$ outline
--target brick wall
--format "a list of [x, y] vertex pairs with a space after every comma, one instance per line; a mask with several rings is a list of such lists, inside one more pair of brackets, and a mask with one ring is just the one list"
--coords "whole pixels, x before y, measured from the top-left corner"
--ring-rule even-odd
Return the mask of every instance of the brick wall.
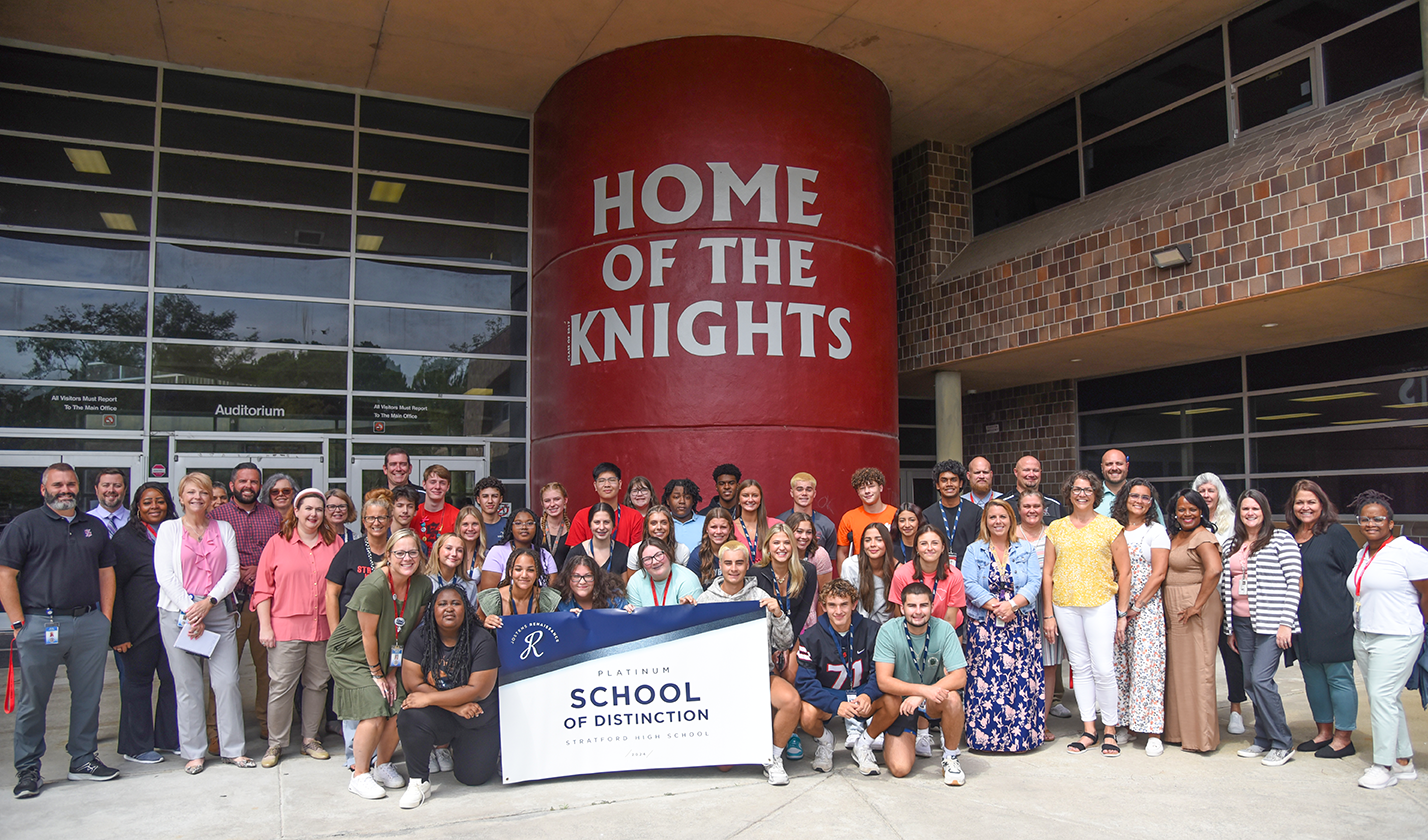
[[[1033, 454], [1042, 462], [1042, 490], [1059, 493], [1060, 484], [1076, 467], [1076, 402], [1074, 384], [1070, 379], [1051, 382], [966, 395], [963, 400], [963, 451], [967, 460], [979, 456], [988, 458], [994, 470], [994, 488], [1000, 492], [1009, 492], [1016, 486], [1012, 469], [1020, 456]], [[1000, 427], [996, 432], [988, 432], [987, 427], [994, 424]]]
[[971, 238], [970, 209], [970, 175], [966, 148], [933, 141], [924, 142], [895, 156], [893, 163], [895, 242], [898, 283], [898, 310], [901, 318], [906, 307], [903, 288], [924, 288], [942, 273]]

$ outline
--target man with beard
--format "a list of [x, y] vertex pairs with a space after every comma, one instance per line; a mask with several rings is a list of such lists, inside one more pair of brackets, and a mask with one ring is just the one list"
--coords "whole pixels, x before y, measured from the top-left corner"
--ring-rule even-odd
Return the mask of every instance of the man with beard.
[[[256, 612], [247, 608], [252, 595], [259, 559], [269, 539], [281, 529], [281, 518], [275, 509], [258, 501], [262, 480], [261, 470], [255, 463], [245, 462], [235, 466], [229, 482], [230, 496], [228, 501], [214, 508], [210, 514], [211, 518], [227, 522], [233, 527], [240, 559], [240, 580], [235, 593], [240, 617], [236, 641], [240, 656], [244, 645], [248, 647], [256, 675], [255, 712], [260, 728], [260, 738], [267, 738], [267, 703], [269, 688], [267, 649], [259, 640], [259, 623]], [[220, 754], [213, 698], [210, 690], [207, 723], [210, 753]]]
[[44, 470], [40, 489], [45, 506], [18, 515], [0, 535], [0, 600], [11, 623], [21, 661], [21, 677], [14, 733], [14, 763], [17, 771], [16, 798], [36, 797], [41, 788], [40, 764], [45, 751], [46, 710], [60, 663], [65, 664], [71, 693], [70, 727], [67, 748], [70, 757], [67, 779], [105, 781], [118, 777], [118, 772], [97, 760], [98, 714], [115, 592], [114, 556], [104, 524], [91, 515], [77, 511], [79, 479], [72, 465], [57, 462]]

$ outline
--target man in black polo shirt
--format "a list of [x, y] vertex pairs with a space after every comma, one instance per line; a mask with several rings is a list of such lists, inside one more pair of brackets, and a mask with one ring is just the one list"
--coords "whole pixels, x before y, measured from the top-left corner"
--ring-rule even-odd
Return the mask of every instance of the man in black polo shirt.
[[[1041, 462], [1034, 455], [1023, 455], [1017, 462], [1014, 471], [1016, 479], [1016, 490], [1005, 497], [1019, 511], [1020, 498], [1023, 493], [1040, 489], [1042, 474]], [[1063, 516], [1062, 504], [1050, 494], [1043, 494], [1044, 506], [1043, 523], [1048, 525], [1053, 521]]]
[[11, 622], [21, 660], [21, 680], [14, 731], [14, 759], [18, 780], [13, 792], [16, 798], [36, 797], [41, 787], [40, 764], [43, 756], [47, 706], [60, 663], [65, 664], [71, 693], [68, 779], [104, 781], [118, 777], [117, 771], [102, 764], [97, 757], [98, 716], [115, 591], [114, 558], [105, 526], [98, 518], [76, 510], [80, 482], [74, 468], [59, 462], [45, 469], [40, 490], [46, 506], [20, 514], [0, 534], [0, 601]]

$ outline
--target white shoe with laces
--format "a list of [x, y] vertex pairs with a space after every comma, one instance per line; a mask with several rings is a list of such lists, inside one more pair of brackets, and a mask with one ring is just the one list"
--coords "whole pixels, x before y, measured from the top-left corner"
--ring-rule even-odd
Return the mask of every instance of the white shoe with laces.
[[434, 773], [439, 772], [451, 772], [454, 768], [454, 759], [451, 747], [437, 748], [433, 750], [430, 768], [430, 772]]
[[1147, 741], [1145, 752], [1148, 757], [1156, 757], [1162, 755], [1164, 751], [1164, 746], [1162, 740], [1158, 737], [1151, 736]]
[[1232, 711], [1230, 715], [1227, 730], [1231, 734], [1243, 734], [1246, 730], [1242, 714], [1241, 713]]
[[817, 772], [830, 772], [833, 766], [834, 752], [833, 735], [825, 729], [823, 736], [815, 740], [814, 746], [815, 750], [811, 765], [812, 769]]
[[401, 789], [407, 786], [407, 781], [395, 768], [392, 764], [388, 762], [377, 766], [371, 773], [372, 778], [386, 789]]
[[942, 762], [944, 774], [944, 784], [951, 786], [960, 786], [964, 784], [965, 780], [965, 776], [957, 756], [944, 755]]
[[1377, 790], [1385, 789], [1397, 784], [1398, 778], [1388, 769], [1376, 764], [1370, 766], [1361, 776], [1356, 784], [1363, 788]]
[[877, 738], [873, 740], [871, 749], [875, 751], [881, 751], [883, 750], [885, 734], [880, 734]]
[[402, 809], [414, 809], [420, 806], [428, 798], [431, 787], [431, 782], [411, 779], [408, 783], [405, 791], [400, 800], [399, 804]]
[[932, 756], [932, 741], [930, 731], [926, 730], [919, 730], [916, 737], [915, 746], [915, 756], [927, 758]]
[[1416, 769], [1411, 759], [1407, 765], [1401, 765], [1396, 762], [1392, 765], [1390, 771], [1393, 777], [1397, 781], [1407, 781], [1416, 780], [1418, 776]]
[[384, 798], [388, 795], [383, 786], [374, 779], [372, 773], [354, 774], [349, 782], [349, 791], [365, 799], [374, 800]]
[[764, 772], [770, 785], [779, 786], [787, 785], [789, 782], [789, 777], [783, 766], [783, 761], [781, 756], [777, 757], [772, 757], [764, 765]]
[[1116, 731], [1115, 739], [1118, 745], [1125, 746], [1131, 739], [1131, 733], [1128, 727], [1118, 727]]
[[1235, 754], [1239, 757], [1249, 758], [1262, 757], [1268, 752], [1267, 748], [1256, 744], [1251, 744], [1250, 746], [1240, 750]]
[[859, 773], [866, 776], [879, 775], [879, 770], [876, 758], [873, 752], [873, 741], [864, 734], [854, 746], [853, 755]]

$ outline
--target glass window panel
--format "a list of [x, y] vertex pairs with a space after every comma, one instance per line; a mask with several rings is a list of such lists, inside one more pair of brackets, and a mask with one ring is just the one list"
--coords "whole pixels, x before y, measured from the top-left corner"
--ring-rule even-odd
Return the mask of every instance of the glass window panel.
[[490, 474], [503, 479], [520, 478], [526, 478], [525, 460], [526, 456], [526, 445], [521, 443], [491, 442], [490, 447]]
[[[1373, 489], [1391, 496], [1396, 517], [1407, 515], [1428, 515], [1428, 473], [1407, 473], [1392, 471], [1349, 475], [1318, 475], [1307, 471], [1320, 486], [1342, 514], [1352, 514], [1351, 502], [1360, 493], [1368, 489]], [[1301, 476], [1255, 479], [1255, 486], [1265, 492], [1277, 510], [1276, 519], [1281, 518], [1283, 505], [1293, 485]]]
[[1224, 91], [1221, 87], [1174, 109], [1130, 127], [1085, 147], [1086, 193], [1091, 193], [1228, 142], [1227, 116]]
[[1079, 380], [1077, 384], [1079, 411], [1091, 411], [1121, 406], [1194, 399], [1239, 392], [1241, 386], [1240, 363], [1238, 358], [1225, 359], [1107, 377]]
[[353, 385], [356, 390], [392, 392], [407, 392], [446, 395], [521, 396], [526, 394], [526, 368], [524, 362], [505, 359], [470, 359], [447, 356], [424, 356], [389, 354], [376, 354], [357, 352], [353, 360]]
[[346, 432], [346, 396], [320, 394], [193, 391], [176, 391], [154, 388], [151, 392], [151, 427], [154, 432], [193, 431], [245, 434], [310, 432], [315, 433]]
[[98, 147], [90, 144], [66, 141], [44, 140], [0, 135], [0, 176], [86, 185], [148, 190], [152, 183], [152, 152], [110, 147]]
[[[490, 229], [423, 223], [359, 216], [358, 221], [359, 250], [389, 255], [435, 258], [469, 262], [485, 262], [525, 267], [527, 254], [525, 233]], [[363, 237], [381, 237], [377, 239], [363, 239]]]
[[898, 400], [899, 407], [898, 418], [900, 424], [908, 424], [932, 426], [936, 426], [935, 400], [903, 397]]
[[157, 68], [147, 66], [3, 46], [0, 50], [0, 81], [26, 85], [153, 101], [156, 91]]
[[522, 272], [505, 272], [396, 263], [359, 259], [356, 263], [356, 296], [360, 299], [394, 302], [524, 311], [526, 307], [526, 274]]
[[1236, 90], [1240, 130], [1246, 130], [1278, 118], [1313, 106], [1313, 99], [1310, 61], [1307, 57], [1300, 61], [1239, 85]]
[[1389, 471], [1407, 466], [1428, 466], [1428, 435], [1421, 427], [1365, 428], [1348, 431], [1296, 434], [1252, 439], [1251, 443], [1254, 471], [1314, 474], [1327, 470], [1382, 470]]
[[520, 187], [528, 186], [528, 154], [363, 133], [360, 139], [360, 168], [366, 169]]
[[1312, 384], [1352, 378], [1368, 378], [1428, 370], [1428, 327], [1316, 345], [1309, 358], [1304, 347], [1252, 355], [1245, 358], [1248, 387], [1251, 391]]
[[379, 422], [385, 425], [385, 434], [392, 436], [487, 436], [520, 437], [525, 435], [525, 406], [521, 403], [467, 400], [369, 397], [353, 396], [353, 427], [365, 432]]
[[167, 69], [164, 78], [164, 100], [166, 104], [179, 104], [349, 125], [353, 123], [355, 97], [348, 93]]
[[153, 381], [157, 384], [200, 385], [219, 388], [235, 386], [345, 390], [347, 385], [346, 354], [342, 352], [311, 350], [274, 350], [225, 346], [155, 344]]
[[120, 452], [138, 452], [142, 450], [142, 441], [134, 438], [120, 438], [106, 439], [102, 437], [93, 439], [72, 438], [0, 437], [0, 450], [17, 450], [34, 451], [55, 450], [63, 452], [97, 451]]
[[349, 131], [166, 109], [163, 114], [161, 136], [163, 146], [176, 148], [344, 166], [351, 166], [353, 134]]
[[428, 309], [398, 309], [358, 305], [355, 316], [356, 347], [497, 354], [524, 355], [526, 351], [525, 318], [520, 316], [454, 312]]
[[108, 283], [131, 285], [148, 285], [148, 242], [0, 232], [0, 276], [59, 281]]
[[1261, 6], [1229, 22], [1229, 42], [1232, 72], [1237, 75], [1280, 56], [1395, 4], [1400, 0], [1278, 0]]
[[1327, 101], [1333, 103], [1423, 69], [1422, 45], [1419, 34], [1420, 16], [1416, 6], [1410, 6], [1323, 44], [1324, 70]]
[[[359, 179], [358, 196], [358, 209], [364, 211], [524, 227], [528, 224], [527, 193], [455, 185], [387, 176], [361, 175]], [[373, 196], [384, 199], [375, 201]]]
[[145, 383], [144, 344], [135, 342], [65, 339], [37, 337], [20, 338], [0, 337], [0, 378], [15, 379], [39, 379], [63, 381]]
[[239, 251], [161, 243], [157, 246], [155, 280], [158, 287], [221, 290], [243, 289], [256, 294], [279, 294], [316, 297], [347, 298], [349, 285], [349, 261], [347, 257], [303, 255], [252, 251]]
[[1074, 98], [973, 147], [971, 165], [973, 186], [978, 187], [1014, 172], [1076, 144], [1076, 107]]
[[[1203, 441], [1135, 446], [1118, 446], [1130, 461], [1129, 478], [1144, 478], [1151, 479], [1182, 476], [1192, 477], [1202, 472], [1213, 472], [1220, 475], [1244, 473], [1243, 438], [1229, 440]], [[1083, 467], [1099, 473], [1100, 459], [1105, 450], [1104, 446], [1082, 450], [1081, 459]]]
[[40, 332], [127, 336], [144, 336], [146, 331], [147, 298], [145, 293], [32, 285], [0, 282], [0, 329]]
[[161, 158], [159, 189], [166, 192], [244, 199], [254, 201], [338, 207], [346, 210], [351, 204], [351, 174], [347, 172], [166, 153]]
[[40, 385], [28, 386], [0, 385], [0, 427], [30, 428], [81, 429], [97, 432], [129, 430], [136, 431], [143, 429], [144, 391], [139, 389], [106, 389], [94, 386], [85, 387]]
[[137, 235], [148, 234], [150, 213], [148, 196], [100, 192], [81, 189], [51, 188], [0, 182], [0, 224], [104, 232], [127, 233]]
[[529, 147], [529, 119], [448, 108], [402, 101], [363, 96], [361, 118], [362, 127], [508, 146], [523, 149]]
[[1115, 413], [1086, 415], [1081, 418], [1081, 444], [1110, 446], [1126, 442], [1242, 434], [1243, 430], [1241, 402], [1238, 398], [1224, 400], [1135, 409]]
[[1084, 138], [1092, 138], [1223, 81], [1225, 74], [1221, 30], [1217, 27], [1204, 34], [1082, 94], [1081, 99], [1082, 134]]
[[1313, 427], [1363, 425], [1401, 420], [1420, 419], [1428, 421], [1428, 374], [1378, 382], [1349, 384], [1317, 389], [1256, 396], [1251, 399], [1252, 431], [1280, 431]]
[[343, 304], [308, 303], [295, 301], [160, 293], [155, 298], [154, 332], [155, 337], [200, 339], [218, 341], [259, 341], [344, 346], [347, 340], [347, 307]]
[[1077, 153], [1073, 151], [1061, 157], [988, 188], [976, 192], [973, 197], [973, 212], [974, 234], [981, 234], [1079, 198], [1080, 188]]
[[899, 428], [899, 455], [924, 455], [936, 452], [936, 430], [923, 428]]
[[0, 128], [37, 133], [150, 145], [154, 142], [154, 107], [101, 101], [15, 90], [0, 89]]
[[175, 199], [159, 199], [158, 235], [169, 237], [214, 240], [227, 242], [301, 247], [342, 251], [350, 250], [351, 234], [350, 215]]

